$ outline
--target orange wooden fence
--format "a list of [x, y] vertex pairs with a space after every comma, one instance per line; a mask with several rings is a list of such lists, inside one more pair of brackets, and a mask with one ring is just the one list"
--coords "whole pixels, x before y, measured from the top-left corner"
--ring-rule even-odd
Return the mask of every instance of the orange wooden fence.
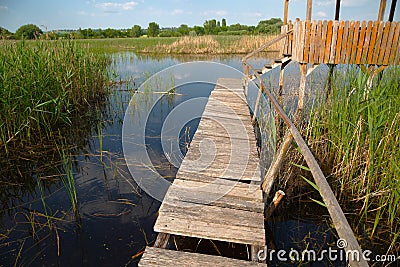
[[[312, 63], [317, 64], [321, 63], [330, 64], [359, 64], [394, 65], [400, 64], [400, 44], [399, 40], [400, 30], [400, 22], [367, 21], [296, 21], [293, 25], [293, 39], [288, 38], [285, 42], [282, 53], [287, 54], [292, 54], [292, 60], [302, 63]], [[290, 24], [283, 27], [291, 27]]]

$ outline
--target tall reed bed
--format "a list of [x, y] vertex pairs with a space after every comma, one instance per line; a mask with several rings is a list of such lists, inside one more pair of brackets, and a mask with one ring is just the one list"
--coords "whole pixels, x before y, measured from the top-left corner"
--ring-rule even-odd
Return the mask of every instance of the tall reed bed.
[[92, 54], [86, 47], [78, 45], [72, 41], [45, 41], [19, 42], [1, 41], [0, 48], [0, 103], [0, 148], [7, 150], [11, 144], [17, 143], [21, 144], [33, 141], [38, 142], [38, 139], [51, 137], [60, 124], [64, 125], [71, 123], [71, 114], [84, 110], [98, 99], [103, 97], [106, 93], [105, 80], [105, 71], [107, 63], [105, 56]]
[[[272, 38], [273, 36], [260, 35], [254, 36], [215, 36], [208, 35], [204, 36], [187, 36], [180, 38], [171, 44], [158, 45], [155, 50], [161, 53], [191, 54], [227, 54], [234, 53], [239, 54], [248, 53], [258, 48]], [[270, 51], [280, 50], [278, 46], [269, 47]]]
[[366, 226], [363, 234], [372, 239], [385, 236], [391, 238], [393, 250], [400, 230], [400, 124], [400, 67], [388, 67], [381, 76], [374, 79], [371, 88], [367, 82], [369, 76], [355, 68], [349, 67], [335, 72], [332, 83], [332, 93], [316, 108], [312, 111], [309, 132], [309, 138], [317, 155], [331, 172], [330, 181], [336, 191], [339, 200], [348, 212], [356, 212], [360, 226]]

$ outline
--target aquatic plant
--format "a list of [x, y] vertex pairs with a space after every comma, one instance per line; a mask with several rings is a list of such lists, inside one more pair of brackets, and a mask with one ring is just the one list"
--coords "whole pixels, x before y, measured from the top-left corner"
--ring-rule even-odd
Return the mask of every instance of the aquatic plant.
[[[376, 238], [378, 233], [386, 232], [386, 236], [390, 236], [395, 245], [400, 225], [399, 215], [400, 211], [400, 150], [399, 146], [400, 136], [400, 97], [399, 93], [400, 81], [400, 69], [396, 67], [388, 67], [381, 76], [374, 79], [371, 87], [367, 85], [369, 75], [362, 72], [357, 68], [349, 66], [344, 69], [337, 69], [333, 76], [331, 93], [326, 100], [324, 94], [321, 98], [321, 102], [312, 110], [309, 126], [308, 137], [318, 158], [330, 172], [329, 177], [339, 201], [347, 212], [357, 212], [359, 217], [359, 225], [364, 225], [369, 238]], [[392, 251], [397, 249], [391, 246]]]

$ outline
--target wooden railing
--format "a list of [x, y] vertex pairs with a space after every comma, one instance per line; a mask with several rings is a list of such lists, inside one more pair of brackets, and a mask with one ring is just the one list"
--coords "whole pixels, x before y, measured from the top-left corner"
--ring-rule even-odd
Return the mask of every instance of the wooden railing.
[[[275, 111], [282, 120], [287, 125], [287, 132], [282, 143], [282, 147], [275, 156], [275, 161], [281, 161], [285, 154], [293, 139], [297, 144], [306, 162], [319, 189], [320, 194], [327, 208], [339, 237], [347, 241], [347, 245], [344, 249], [350, 256], [354, 251], [358, 251], [360, 259], [349, 259], [350, 266], [368, 266], [367, 262], [363, 257], [362, 251], [354, 234], [335, 196], [320, 167], [303, 137], [295, 125], [287, 115], [276, 98], [267, 88], [259, 72], [246, 62], [247, 60], [273, 43], [269, 42], [257, 50], [243, 57], [242, 62], [245, 75], [245, 87], [247, 87], [249, 82], [252, 77], [256, 77], [256, 83], [259, 88], [259, 94], [261, 92], [265, 94], [273, 106]], [[293, 42], [292, 48], [297, 57], [301, 55], [299, 48], [301, 44], [296, 44], [296, 34], [291, 40], [289, 36], [292, 31], [288, 28], [282, 30], [283, 34], [276, 38], [275, 42], [280, 41], [283, 37], [287, 46], [283, 49], [289, 49], [290, 42]], [[301, 78], [300, 87], [304, 87], [305, 86], [307, 71], [307, 64], [301, 64], [305, 71], [301, 71]], [[298, 27], [297, 35], [302, 32], [300, 28], [303, 22], [296, 22], [294, 28]], [[304, 92], [302, 94], [300, 91], [304, 91], [304, 88], [300, 88], [299, 91], [299, 101], [303, 102]], [[269, 195], [270, 187], [265, 194]], [[255, 105], [260, 104], [258, 98]], [[297, 107], [301, 115], [301, 108]], [[283, 67], [280, 72], [283, 74]], [[304, 51], [306, 46], [302, 46]], [[281, 76], [282, 81], [283, 83], [283, 75]], [[246, 93], [248, 88], [245, 88]], [[263, 179], [266, 180], [267, 176]], [[271, 164], [271, 167], [275, 164]]]
[[312, 63], [317, 64], [321, 63], [330, 64], [370, 64], [387, 66], [400, 64], [400, 44], [399, 40], [400, 30], [400, 22], [366, 21], [295, 21], [293, 28], [293, 44], [292, 59], [300, 63]]

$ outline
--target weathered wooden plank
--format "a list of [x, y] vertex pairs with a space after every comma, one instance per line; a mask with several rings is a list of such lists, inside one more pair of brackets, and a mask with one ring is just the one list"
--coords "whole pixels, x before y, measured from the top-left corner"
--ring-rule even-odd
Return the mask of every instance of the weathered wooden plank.
[[373, 27], [371, 35], [370, 40], [368, 51], [368, 54], [366, 62], [368, 64], [372, 64], [372, 62], [375, 50], [375, 43], [377, 39], [378, 28], [379, 28], [380, 23], [379, 21], [375, 21], [373, 24]]
[[310, 27], [310, 51], [308, 57], [308, 61], [309, 63], [313, 63], [315, 62], [314, 59], [315, 50], [317, 43], [316, 45], [317, 40], [316, 35], [316, 30], [317, 25], [316, 21], [312, 21]]
[[224, 180], [223, 182], [205, 181], [201, 181], [185, 180], [179, 178], [174, 180], [172, 187], [181, 190], [185, 188], [196, 190], [199, 192], [206, 194], [208, 193], [211, 186], [213, 187], [211, 191], [220, 193], [224, 193], [224, 195], [233, 198], [242, 200], [246, 200], [256, 202], [263, 203], [263, 196], [259, 186], [231, 181]]
[[234, 259], [218, 256], [202, 254], [179, 251], [170, 250], [151, 247], [146, 247], [146, 250], [139, 263], [139, 267], [155, 267], [162, 266], [166, 267], [187, 266], [197, 266], [201, 267], [205, 266], [224, 267], [229, 266], [233, 267], [250, 266], [266, 266], [264, 264], [248, 261]]
[[264, 214], [260, 213], [226, 208], [204, 205], [191, 203], [186, 207], [175, 206], [163, 203], [160, 209], [160, 214], [154, 227], [155, 232], [161, 232], [201, 238], [246, 244], [259, 245], [265, 245]]
[[353, 34], [352, 38], [352, 42], [350, 44], [351, 48], [349, 51], [348, 58], [348, 62], [350, 63], [354, 63], [355, 61], [356, 56], [357, 52], [357, 46], [359, 41], [360, 27], [360, 21], [356, 21], [354, 24], [354, 26], [352, 29]]
[[[212, 182], [218, 184], [224, 184], [228, 182], [240, 183], [244, 185], [250, 185], [248, 184], [254, 180], [244, 177], [222, 177], [214, 176], [206, 174], [193, 172], [188, 172], [183, 170], [179, 170], [176, 176], [177, 179], [192, 181], [205, 182]], [[254, 186], [260, 187], [256, 184]]]
[[375, 45], [374, 53], [373, 58], [371, 63], [374, 64], [378, 64], [378, 62], [380, 51], [382, 47], [383, 42], [384, 42], [383, 38], [385, 27], [386, 26], [384, 22], [381, 22], [379, 25], [378, 32]]
[[317, 63], [321, 63], [319, 61], [319, 55], [321, 50], [323, 50], [323, 46], [321, 40], [322, 42], [322, 21], [318, 21], [316, 27], [316, 35], [315, 40], [316, 42], [314, 51], [313, 55], [314, 59], [313, 62]]
[[[392, 46], [393, 36], [395, 28], [396, 25], [392, 23], [388, 22], [387, 22], [385, 26], [382, 45], [378, 59], [378, 64], [380, 65], [388, 65], [388, 59], [390, 55], [390, 49]], [[385, 64], [385, 59], [387, 59]]]
[[[395, 58], [396, 60], [396, 54], [399, 53], [399, 49], [397, 44], [396, 46], [396, 42], [400, 43], [398, 41], [400, 37], [400, 22], [397, 22], [396, 28], [393, 39], [393, 43], [392, 48], [390, 54], [389, 63], [387, 64], [396, 64]], [[394, 21], [393, 23], [395, 23]]]
[[306, 22], [305, 20], [305, 26], [304, 35], [305, 33], [304, 42], [303, 57], [303, 61], [301, 62], [307, 62], [308, 60], [308, 56], [310, 52], [310, 43], [311, 25], [311, 21], [307, 20]]
[[[321, 41], [320, 52], [318, 58], [318, 62], [321, 63], [326, 63], [330, 60], [325, 60], [325, 55], [327, 47], [327, 30], [328, 24], [326, 20], [324, 20], [322, 24]], [[328, 47], [329, 49], [329, 46]]]
[[336, 50], [334, 64], [339, 64], [341, 57], [341, 50], [343, 34], [344, 29], [345, 25], [345, 22], [340, 20], [337, 33], [337, 40], [335, 48]]
[[356, 64], [360, 64], [361, 62], [361, 57], [363, 52], [363, 48], [365, 37], [367, 25], [366, 21], [364, 21], [361, 23], [361, 27], [359, 36], [357, 45], [357, 49], [356, 53], [355, 62]]
[[167, 196], [164, 198], [163, 203], [185, 207], [189, 207], [193, 204], [207, 205], [224, 208], [234, 209], [259, 213], [263, 213], [264, 209], [264, 203], [259, 199], [244, 199], [229, 195], [226, 191], [218, 190], [211, 184], [203, 190], [208, 190], [206, 191], [202, 191], [198, 189], [188, 188], [173, 188], [169, 190]]
[[342, 41], [341, 49], [340, 54], [339, 64], [347, 64], [346, 59], [347, 50], [349, 33], [350, 23], [350, 21], [345, 21], [343, 34]]
[[373, 59], [375, 64], [382, 65], [383, 59], [384, 54], [386, 50], [386, 46], [387, 40], [389, 34], [390, 28], [390, 22], [388, 21], [385, 23], [383, 23], [382, 29], [378, 29], [381, 31], [378, 34], [379, 42], [376, 43], [376, 51]]
[[335, 29], [337, 29], [336, 24], [337, 26], [337, 22], [328, 21], [327, 26], [327, 33], [325, 50], [324, 55], [325, 53], [324, 58], [325, 62], [334, 63], [335, 48], [336, 42], [336, 37], [337, 35]]
[[374, 26], [373, 22], [372, 21], [368, 21], [367, 28], [365, 36], [361, 58], [360, 64], [367, 64], [368, 60], [368, 58], [370, 42]]

